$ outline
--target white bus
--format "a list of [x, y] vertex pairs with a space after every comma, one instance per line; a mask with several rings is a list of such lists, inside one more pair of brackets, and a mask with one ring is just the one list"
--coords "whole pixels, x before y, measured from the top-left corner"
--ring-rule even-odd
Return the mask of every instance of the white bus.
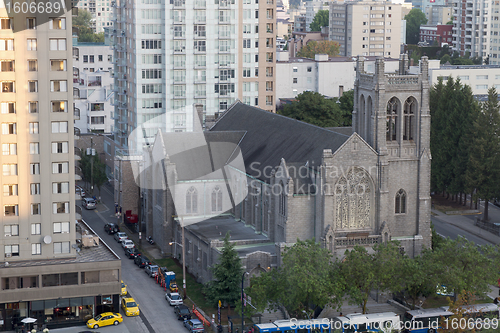
[[400, 316], [393, 312], [387, 312], [383, 313], [363, 314], [355, 313], [333, 318], [330, 326], [331, 328], [331, 333], [343, 333], [366, 332], [380, 332], [389, 333], [394, 330], [399, 331], [400, 329]]

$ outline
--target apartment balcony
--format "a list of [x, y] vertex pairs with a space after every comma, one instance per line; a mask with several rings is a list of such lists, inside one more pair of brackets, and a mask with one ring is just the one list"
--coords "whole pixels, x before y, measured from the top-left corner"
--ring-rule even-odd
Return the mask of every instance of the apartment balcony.
[[185, 0], [173, 0], [173, 6], [176, 7], [184, 8], [185, 6]]
[[75, 127], [74, 128], [74, 139], [75, 141], [80, 139], [80, 134], [81, 132], [79, 128]]
[[194, 7], [196, 9], [205, 9], [206, 7], [206, 0], [195, 0]]
[[82, 153], [80, 148], [76, 147], [74, 147], [74, 153], [75, 161], [77, 161], [81, 160], [81, 157]]
[[[80, 109], [78, 108], [74, 108], [74, 112], [73, 110], [74, 116], [74, 120], [80, 120]], [[80, 135], [80, 131], [78, 128], [78, 136]], [[75, 136], [77, 135], [76, 133], [76, 129], [77, 129], [75, 126]]]

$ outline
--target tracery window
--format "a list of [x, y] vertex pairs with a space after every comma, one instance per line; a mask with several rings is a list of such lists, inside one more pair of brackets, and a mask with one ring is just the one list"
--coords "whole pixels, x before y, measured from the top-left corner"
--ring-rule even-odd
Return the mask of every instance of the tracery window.
[[212, 191], [212, 212], [221, 212], [222, 210], [222, 191], [220, 187], [218, 186], [216, 186]]
[[405, 214], [406, 212], [406, 192], [402, 189], [401, 189], [397, 192], [395, 200], [395, 213], [398, 214]]
[[336, 229], [361, 229], [370, 227], [371, 198], [373, 193], [371, 182], [369, 176], [365, 170], [361, 168], [352, 168], [347, 174], [339, 179], [335, 187], [336, 212], [335, 221]]
[[193, 213], [197, 213], [197, 189], [192, 186], [187, 190], [186, 195], [186, 213], [189, 214]]
[[414, 138], [415, 116], [417, 104], [416, 100], [412, 97], [410, 97], [405, 101], [404, 110], [404, 123], [403, 140], [413, 140]]
[[398, 98], [394, 97], [388, 102], [387, 107], [387, 113], [386, 140], [389, 141], [396, 141], [397, 139], [397, 127], [398, 107], [398, 103], [399, 105]]

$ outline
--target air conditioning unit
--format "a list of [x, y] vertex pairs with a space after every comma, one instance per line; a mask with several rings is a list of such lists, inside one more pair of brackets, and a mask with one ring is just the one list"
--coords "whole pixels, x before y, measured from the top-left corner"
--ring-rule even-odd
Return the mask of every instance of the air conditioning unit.
[[5, 257], [8, 258], [12, 257], [12, 253], [5, 253]]

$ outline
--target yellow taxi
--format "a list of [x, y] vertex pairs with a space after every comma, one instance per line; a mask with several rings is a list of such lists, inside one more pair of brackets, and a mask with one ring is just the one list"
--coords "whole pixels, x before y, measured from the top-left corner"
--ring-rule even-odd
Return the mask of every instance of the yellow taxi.
[[121, 294], [122, 296], [126, 296], [127, 294], [127, 284], [126, 286], [122, 280], [121, 282]]
[[124, 311], [126, 316], [136, 316], [140, 314], [139, 306], [135, 301], [133, 298], [123, 298], [121, 304], [123, 311]]
[[109, 312], [105, 312], [89, 320], [88, 320], [86, 324], [88, 328], [92, 328], [96, 329], [100, 327], [111, 325], [115, 325], [115, 326], [122, 322], [123, 322], [123, 318], [121, 314]]

